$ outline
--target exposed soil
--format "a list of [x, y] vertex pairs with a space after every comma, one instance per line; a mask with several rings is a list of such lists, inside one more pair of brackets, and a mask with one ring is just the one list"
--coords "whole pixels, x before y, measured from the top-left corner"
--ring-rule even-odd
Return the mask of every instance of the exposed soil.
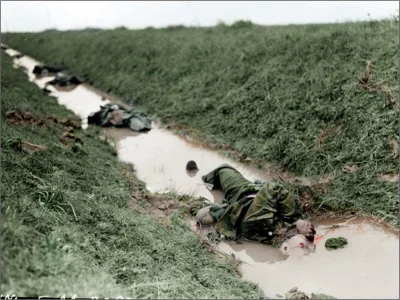
[[42, 127], [47, 127], [47, 123], [46, 120], [51, 121], [56, 124], [59, 124], [65, 127], [70, 128], [76, 129], [80, 128], [79, 121], [69, 119], [65, 118], [58, 118], [51, 116], [45, 118], [41, 118], [35, 117], [29, 112], [25, 112], [10, 110], [6, 114], [8, 124], [20, 126], [25, 125], [30, 125]]

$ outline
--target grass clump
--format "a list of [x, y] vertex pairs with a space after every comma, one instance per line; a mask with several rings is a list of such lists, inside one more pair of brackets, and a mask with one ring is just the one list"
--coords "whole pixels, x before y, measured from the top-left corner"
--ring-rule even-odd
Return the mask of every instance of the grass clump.
[[[256, 286], [237, 277], [234, 264], [225, 262], [207, 251], [179, 214], [173, 216], [168, 227], [160, 224], [152, 217], [138, 212], [128, 207], [133, 188], [139, 199], [145, 191], [142, 184], [133, 185], [123, 174], [123, 164], [118, 161], [109, 145], [99, 139], [100, 131], [96, 128], [90, 128], [86, 131], [78, 130], [74, 133], [83, 140], [82, 151], [75, 151], [76, 147], [73, 143], [64, 146], [59, 139], [64, 127], [48, 121], [46, 126], [36, 126], [31, 123], [21, 124], [8, 124], [6, 111], [17, 110], [30, 113], [33, 117], [44, 119], [48, 116], [68, 118], [74, 118], [73, 114], [51, 97], [43, 95], [35, 85], [29, 82], [23, 73], [12, 68], [11, 59], [2, 54], [1, 91], [1, 141], [2, 145], [1, 160], [2, 171], [1, 182], [2, 199], [1, 204], [2, 223], [1, 228], [1, 276], [2, 294], [14, 294], [18, 297], [28, 296], [79, 297], [182, 298], [258, 298], [263, 295]], [[26, 151], [23, 145], [38, 145], [35, 151]]]
[[[220, 25], [212, 28], [200, 28], [121, 30], [27, 33], [8, 33], [3, 36], [7, 44], [48, 63], [63, 64], [78, 75], [87, 77], [98, 87], [127, 100], [135, 99], [135, 103], [160, 116], [195, 129], [212, 142], [227, 144], [249, 157], [275, 163], [296, 174], [313, 179], [330, 176], [333, 183], [317, 205], [334, 210], [349, 210], [371, 213], [393, 224], [398, 224], [399, 202], [395, 183], [378, 181], [381, 175], [398, 173], [398, 158], [392, 153], [391, 142], [396, 141], [399, 128], [399, 111], [392, 106], [398, 96], [398, 68], [399, 28], [398, 19], [380, 21], [318, 25], [258, 26], [245, 21], [236, 22], [231, 26]], [[362, 77], [367, 61], [372, 61], [371, 89], [359, 85], [358, 79]], [[388, 99], [388, 93], [378, 88], [383, 81], [393, 98]], [[354, 164], [357, 168], [356, 172], [348, 171]]]

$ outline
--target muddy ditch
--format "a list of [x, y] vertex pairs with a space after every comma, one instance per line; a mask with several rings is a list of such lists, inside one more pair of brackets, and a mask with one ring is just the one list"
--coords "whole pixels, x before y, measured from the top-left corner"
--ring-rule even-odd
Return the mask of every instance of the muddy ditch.
[[[315, 216], [317, 234], [323, 236], [315, 253], [305, 257], [286, 257], [270, 246], [249, 242], [239, 243], [223, 241], [212, 249], [217, 252], [243, 261], [238, 269], [244, 278], [258, 284], [265, 292], [267, 296], [275, 298], [277, 294], [283, 294], [295, 286], [307, 293], [324, 293], [340, 298], [394, 298], [399, 299], [399, 248], [398, 231], [384, 227], [375, 220], [358, 215], [342, 214], [353, 218], [335, 219], [338, 214], [325, 212]], [[103, 140], [114, 141], [118, 157], [121, 161], [134, 166], [138, 178], [146, 184], [148, 198], [144, 197], [141, 189], [134, 189], [129, 205], [144, 213], [149, 213], [168, 226], [168, 217], [180, 207], [185, 207], [185, 200], [192, 196], [202, 198], [211, 203], [219, 203], [223, 197], [221, 192], [208, 190], [200, 177], [225, 162], [237, 168], [248, 180], [262, 180], [269, 181], [280, 177], [286, 181], [307, 184], [307, 180], [293, 177], [274, 166], [262, 163], [260, 168], [252, 166], [252, 161], [227, 147], [210, 144], [203, 145], [200, 138], [188, 129], [172, 123], [166, 124], [154, 122], [151, 131], [144, 133], [139, 133], [123, 128], [104, 128]], [[46, 85], [54, 76], [38, 77], [32, 72], [38, 62], [25, 55], [14, 59], [15, 64], [26, 69], [30, 80], [42, 88], [47, 88], [60, 104], [73, 111], [81, 120], [82, 128], [86, 128], [88, 116], [110, 101], [122, 103], [116, 99], [85, 84], [64, 88]], [[342, 236], [348, 239], [348, 245], [343, 249], [335, 251], [327, 251], [324, 246], [326, 238]], [[186, 163], [193, 159], [198, 166], [198, 172], [186, 172]], [[198, 229], [190, 218], [189, 223], [200, 239], [207, 232], [207, 228]], [[146, 203], [141, 203], [134, 194], [140, 192]], [[7, 52], [11, 57], [19, 52], [7, 48]], [[216, 150], [228, 152], [232, 158], [226, 157]], [[328, 179], [316, 184], [327, 184]], [[131, 177], [132, 184], [137, 184]], [[170, 131], [178, 132], [179, 136]]]

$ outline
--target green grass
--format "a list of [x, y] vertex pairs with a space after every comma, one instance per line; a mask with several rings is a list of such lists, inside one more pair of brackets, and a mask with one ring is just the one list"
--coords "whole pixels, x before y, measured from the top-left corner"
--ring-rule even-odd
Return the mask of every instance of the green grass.
[[[364, 71], [367, 60], [371, 60], [374, 68], [372, 82], [376, 83], [385, 80], [394, 96], [398, 98], [399, 38], [399, 23], [395, 20], [319, 25], [262, 27], [246, 22], [239, 22], [231, 26], [221, 25], [210, 28], [195, 28], [173, 27], [163, 29], [127, 30], [123, 28], [112, 30], [28, 33], [7, 33], [3, 37], [7, 44], [38, 59], [54, 64], [62, 64], [78, 75], [87, 77], [95, 86], [118, 96], [127, 101], [133, 99], [149, 112], [195, 129], [212, 142], [228, 144], [249, 157], [277, 163], [295, 174], [315, 179], [330, 174], [335, 178], [327, 194], [320, 197], [317, 204], [333, 210], [348, 210], [371, 213], [393, 224], [398, 224], [399, 201], [396, 195], [396, 183], [381, 183], [376, 179], [382, 174], [398, 172], [398, 159], [392, 158], [389, 140], [396, 139], [399, 128], [399, 112], [389, 108], [386, 94], [365, 91], [357, 86], [357, 79]], [[341, 133], [328, 136], [323, 145], [323, 151], [319, 152], [317, 146], [319, 134], [326, 128], [341, 126]], [[354, 174], [343, 172], [342, 167], [355, 164], [360, 168]]]
[[[134, 188], [123, 174], [124, 166], [112, 153], [113, 149], [99, 139], [100, 132], [98, 128], [90, 128], [86, 131], [79, 130], [75, 133], [85, 140], [82, 148], [76, 148], [72, 143], [65, 148], [59, 140], [62, 129], [60, 125], [48, 122], [50, 128], [38, 128], [31, 125], [15, 126], [7, 124], [6, 115], [7, 110], [18, 110], [29, 112], [36, 117], [54, 116], [75, 118], [65, 107], [57, 105], [56, 99], [45, 95], [19, 71], [12, 68], [9, 56], [1, 55], [1, 144], [2, 148], [1, 157], [1, 211], [2, 215], [1, 240], [1, 282], [2, 294], [14, 294], [19, 297], [46, 295], [56, 297], [66, 296], [93, 297], [170, 298], [259, 298], [263, 295], [256, 286], [237, 277], [234, 265], [222, 260], [207, 251], [179, 214], [173, 215], [169, 226], [161, 226], [153, 217], [139, 213], [127, 206], [133, 187], [138, 194], [146, 192], [140, 184]], [[49, 147], [46, 151], [29, 154], [21, 150], [20, 140]]]

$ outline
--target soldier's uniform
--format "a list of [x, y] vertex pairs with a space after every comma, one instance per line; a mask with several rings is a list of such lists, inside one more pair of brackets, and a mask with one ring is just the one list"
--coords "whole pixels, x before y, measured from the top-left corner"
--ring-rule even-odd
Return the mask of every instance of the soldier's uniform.
[[[285, 228], [298, 219], [299, 213], [294, 199], [290, 193], [281, 184], [270, 182], [260, 185], [252, 182], [244, 178], [239, 172], [229, 165], [224, 164], [202, 177], [203, 181], [209, 184], [213, 185], [213, 189], [220, 189], [224, 192], [225, 198], [223, 205], [215, 205], [210, 208], [210, 213], [215, 221], [214, 227], [218, 233], [224, 234], [227, 238], [237, 238], [241, 236], [251, 240], [268, 243], [274, 243], [281, 233], [285, 231]], [[248, 197], [249, 195], [257, 193], [255, 197]]]

